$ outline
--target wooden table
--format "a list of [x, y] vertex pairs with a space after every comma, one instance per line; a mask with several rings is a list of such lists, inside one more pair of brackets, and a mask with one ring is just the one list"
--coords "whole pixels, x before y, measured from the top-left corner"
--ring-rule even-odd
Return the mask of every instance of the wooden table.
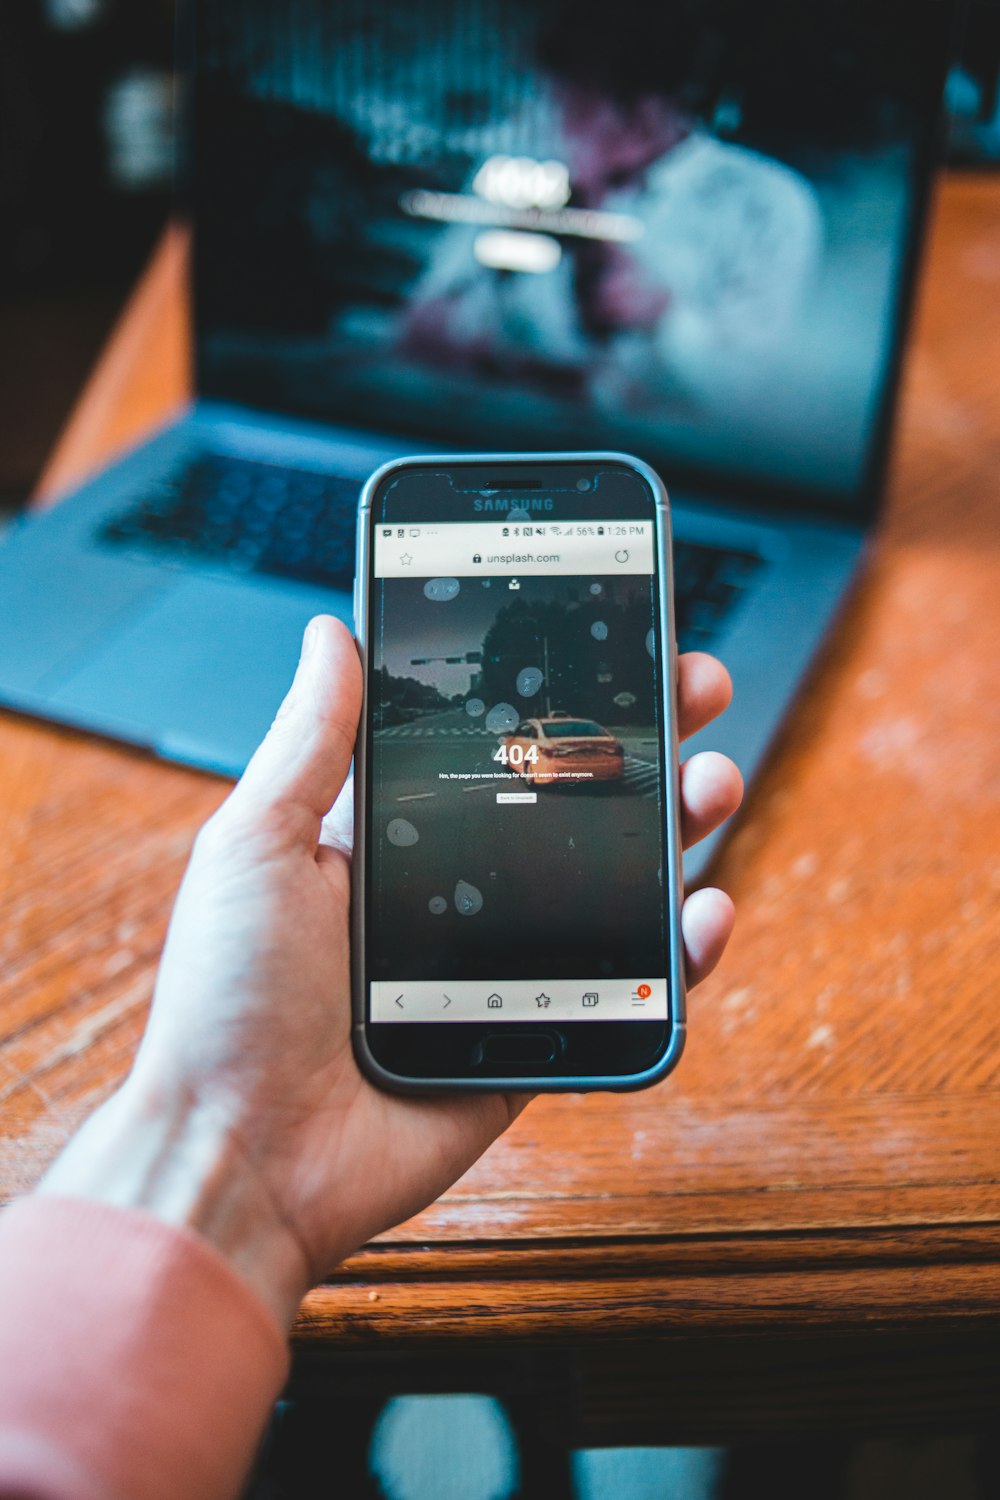
[[[887, 518], [864, 577], [714, 872], [739, 905], [738, 930], [722, 970], [692, 997], [689, 1047], [679, 1074], [648, 1094], [541, 1099], [453, 1190], [424, 1214], [360, 1252], [306, 1300], [295, 1333], [297, 1381], [316, 1389], [493, 1388], [536, 1398], [564, 1435], [592, 1442], [718, 1440], [742, 1433], [982, 1422], [1000, 1402], [1000, 672], [1000, 185], [987, 177], [953, 176], [942, 184], [904, 391]], [[0, 1012], [0, 1196], [28, 1190], [77, 1123], [122, 1078], [141, 1032], [169, 907], [196, 829], [225, 793], [225, 783], [95, 740], [9, 717], [0, 721], [2, 884]], [[164, 245], [84, 397], [46, 477], [49, 490], [79, 474], [185, 394], [184, 243], [176, 233]]]

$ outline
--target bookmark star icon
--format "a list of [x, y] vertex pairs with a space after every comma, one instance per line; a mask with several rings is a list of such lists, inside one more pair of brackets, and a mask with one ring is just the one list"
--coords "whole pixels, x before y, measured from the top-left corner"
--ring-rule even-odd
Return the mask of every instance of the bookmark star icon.
[[405, 553], [400, 556], [400, 561], [402, 565], [406, 566], [411, 564], [413, 560], [412, 555], [408, 553]]

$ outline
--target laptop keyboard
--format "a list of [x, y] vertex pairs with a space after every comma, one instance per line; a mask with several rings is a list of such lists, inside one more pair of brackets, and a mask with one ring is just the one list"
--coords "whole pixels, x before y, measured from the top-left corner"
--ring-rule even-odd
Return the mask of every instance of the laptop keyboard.
[[349, 591], [353, 586], [357, 503], [361, 486], [356, 479], [220, 455], [204, 455], [192, 461], [185, 469], [160, 481], [142, 500], [106, 523], [99, 536], [104, 542], [215, 562], [234, 571], [257, 572]]
[[727, 549], [694, 542], [675, 541], [673, 545], [676, 625], [679, 650], [710, 649], [721, 626], [764, 561], [758, 554], [742, 550]]
[[[146, 552], [152, 551], [212, 562], [234, 571], [258, 572], [337, 589], [351, 589], [354, 575], [356, 509], [360, 486], [356, 479], [220, 455], [203, 455], [175, 474], [165, 477], [137, 503], [107, 522], [98, 535], [104, 542]], [[680, 650], [707, 648], [763, 560], [757, 554], [684, 541], [674, 543], [675, 603]]]

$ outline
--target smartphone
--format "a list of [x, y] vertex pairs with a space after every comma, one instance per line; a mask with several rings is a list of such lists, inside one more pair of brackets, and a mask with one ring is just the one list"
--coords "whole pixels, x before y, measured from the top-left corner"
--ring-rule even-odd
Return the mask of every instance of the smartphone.
[[354, 1044], [361, 1068], [378, 1084], [391, 1091], [634, 1089], [657, 1082], [678, 1062], [685, 1035], [684, 967], [680, 923], [682, 893], [670, 528], [666, 488], [647, 464], [615, 452], [412, 458], [388, 463], [368, 480], [360, 500], [354, 616], [364, 669], [364, 706], [355, 762], [356, 840], [353, 881]]

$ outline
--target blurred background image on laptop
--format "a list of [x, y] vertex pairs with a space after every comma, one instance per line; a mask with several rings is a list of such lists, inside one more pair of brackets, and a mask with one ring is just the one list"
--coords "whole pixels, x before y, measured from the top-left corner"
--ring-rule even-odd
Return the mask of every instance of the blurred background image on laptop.
[[[8, 513], [23, 507], [36, 485], [50, 449], [135, 280], [165, 226], [172, 204], [175, 87], [174, 0], [152, 0], [138, 7], [119, 0], [7, 0], [0, 15], [0, 92], [4, 145], [0, 161], [0, 196], [8, 229], [0, 246], [4, 359], [0, 367], [0, 504]], [[949, 79], [950, 159], [964, 165], [1000, 159], [1000, 96], [997, 89], [1000, 8], [980, 2], [969, 7], [961, 52]]]

